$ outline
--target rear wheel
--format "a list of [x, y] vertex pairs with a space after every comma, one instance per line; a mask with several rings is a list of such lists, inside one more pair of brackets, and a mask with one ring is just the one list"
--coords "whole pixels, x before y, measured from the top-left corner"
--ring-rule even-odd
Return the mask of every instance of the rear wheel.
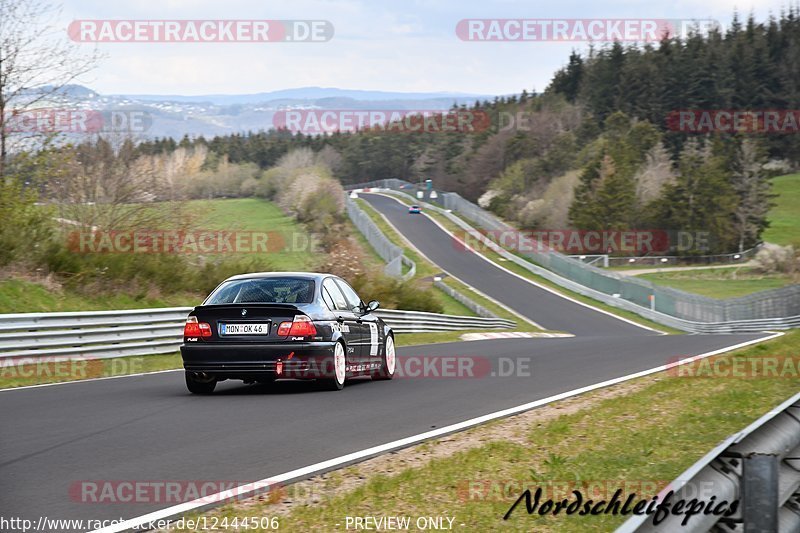
[[333, 361], [333, 369], [332, 376], [321, 381], [322, 388], [326, 390], [339, 390], [343, 389], [346, 376], [346, 363], [345, 348], [343, 342], [337, 342], [334, 348]]
[[217, 382], [216, 378], [186, 371], [185, 376], [186, 384], [189, 391], [194, 394], [211, 394], [214, 390]]
[[396, 368], [396, 353], [394, 343], [393, 335], [386, 336], [384, 352], [382, 359], [381, 367], [372, 377], [376, 380], [391, 380], [394, 376]]

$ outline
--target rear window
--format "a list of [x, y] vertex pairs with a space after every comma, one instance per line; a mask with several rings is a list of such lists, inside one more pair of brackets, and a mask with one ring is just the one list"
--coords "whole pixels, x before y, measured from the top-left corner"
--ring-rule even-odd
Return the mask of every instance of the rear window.
[[229, 281], [223, 284], [214, 291], [207, 299], [204, 305], [245, 303], [284, 303], [301, 304], [313, 302], [315, 285], [313, 280], [297, 278], [279, 278], [246, 279]]

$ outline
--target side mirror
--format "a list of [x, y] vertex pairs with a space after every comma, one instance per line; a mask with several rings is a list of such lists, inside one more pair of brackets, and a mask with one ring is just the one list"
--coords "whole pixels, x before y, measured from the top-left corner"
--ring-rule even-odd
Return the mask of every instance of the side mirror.
[[366, 308], [366, 312], [370, 312], [374, 311], [379, 308], [379, 302], [376, 300], [372, 300], [367, 304]]

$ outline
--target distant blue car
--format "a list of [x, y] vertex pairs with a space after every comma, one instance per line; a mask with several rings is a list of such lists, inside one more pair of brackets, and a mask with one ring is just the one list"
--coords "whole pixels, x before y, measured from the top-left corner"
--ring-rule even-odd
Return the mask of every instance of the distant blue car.
[[408, 210], [408, 213], [411, 214], [419, 214], [421, 213], [421, 209], [419, 205], [411, 205]]

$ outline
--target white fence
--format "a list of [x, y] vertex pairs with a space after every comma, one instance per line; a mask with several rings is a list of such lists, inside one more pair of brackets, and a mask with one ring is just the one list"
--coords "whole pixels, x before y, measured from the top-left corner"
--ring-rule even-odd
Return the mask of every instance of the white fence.
[[[186, 317], [193, 308], [187, 307], [155, 309], [85, 312], [8, 314], [0, 315], [0, 359], [19, 358], [59, 358], [67, 359], [72, 357], [105, 358], [133, 355], [146, 355], [176, 352], [183, 339], [182, 334]], [[379, 310], [374, 313], [382, 318], [397, 333], [453, 331], [466, 329], [511, 328], [516, 323], [503, 319], [460, 316], [411, 311], [389, 310]]]

